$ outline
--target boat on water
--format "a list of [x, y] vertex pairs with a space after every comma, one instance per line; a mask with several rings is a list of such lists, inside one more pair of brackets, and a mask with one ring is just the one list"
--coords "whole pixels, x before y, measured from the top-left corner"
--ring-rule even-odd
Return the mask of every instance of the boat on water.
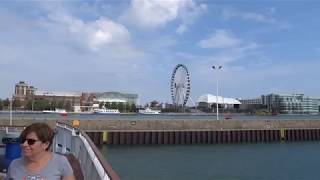
[[146, 109], [141, 109], [139, 110], [139, 114], [150, 114], [151, 115], [156, 114], [160, 114], [161, 111], [159, 110], [153, 110], [150, 108], [144, 108]]
[[225, 120], [232, 119], [232, 115], [229, 113], [224, 113], [224, 118]]
[[43, 110], [42, 113], [47, 114], [56, 114], [67, 115], [67, 113], [65, 109], [60, 109], [56, 108], [53, 112], [53, 110]]
[[105, 108], [101, 109], [94, 109], [93, 112], [95, 114], [120, 114], [119, 110], [117, 109], [108, 109]]
[[[83, 179], [95, 179], [108, 180], [113, 179], [117, 180], [120, 179], [109, 163], [104, 159], [101, 153], [94, 144], [86, 133], [81, 130], [66, 124], [58, 122], [55, 128], [55, 137], [53, 141], [52, 147], [52, 151], [56, 153], [64, 154], [68, 160], [70, 156], [76, 159], [80, 165], [80, 169], [73, 169], [76, 177], [81, 173]], [[9, 151], [16, 151], [13, 149], [5, 149], [12, 146], [5, 145], [0, 140], [0, 179], [5, 176], [6, 169], [4, 164], [6, 160], [5, 153], [8, 150], [11, 157], [13, 152]], [[0, 126], [0, 139], [8, 134], [10, 134], [9, 129], [13, 129], [13, 131], [17, 132], [22, 131], [23, 127], [7, 126]], [[71, 160], [69, 162], [72, 168], [75, 162]], [[21, 145], [19, 143], [18, 147]]]

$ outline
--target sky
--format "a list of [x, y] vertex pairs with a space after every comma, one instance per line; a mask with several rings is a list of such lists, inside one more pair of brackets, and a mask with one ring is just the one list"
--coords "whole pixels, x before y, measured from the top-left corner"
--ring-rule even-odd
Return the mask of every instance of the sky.
[[[254, 98], [263, 94], [274, 93], [287, 94], [300, 93], [313, 97], [320, 97], [319, 69], [320, 65], [320, 1], [280, 0], [265, 1], [257, 0], [228, 0], [224, 1], [206, 0], [201, 1], [193, 0], [82, 0], [21, 1], [15, 0], [1, 0], [0, 5], [0, 99], [10, 97], [14, 92], [14, 84], [22, 80], [40, 90], [49, 91], [103, 92], [116, 91], [127, 93], [137, 93], [141, 104], [155, 100], [166, 103], [172, 103], [170, 85], [171, 77], [174, 67], [178, 64], [183, 64], [188, 68], [191, 82], [191, 97], [194, 102], [203, 94], [216, 94], [216, 80], [219, 80], [219, 95], [235, 98]], [[213, 65], [223, 67], [218, 71], [211, 69]]]

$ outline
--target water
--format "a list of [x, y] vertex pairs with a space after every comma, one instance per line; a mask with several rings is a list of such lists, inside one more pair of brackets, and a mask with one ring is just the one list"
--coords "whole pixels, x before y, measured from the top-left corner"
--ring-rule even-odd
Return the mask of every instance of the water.
[[[191, 179], [238, 180], [307, 180], [320, 179], [320, 171], [318, 170], [320, 166], [320, 142], [302, 142], [298, 143], [250, 144], [189, 145], [171, 145], [107, 146], [105, 145], [101, 147], [101, 152], [123, 180], [155, 180], [159, 179], [172, 180], [181, 179], [186, 180]], [[57, 114], [13, 113], [13, 119], [31, 119], [52, 120], [63, 119], [70, 120], [74, 119], [85, 120], [216, 120], [215, 114], [195, 115], [174, 114], [150, 115], [129, 114], [113, 115], [97, 115], [69, 114], [66, 118]], [[232, 119], [239, 120], [320, 120], [320, 115], [288, 115], [266, 116], [251, 116], [240, 114], [232, 114]], [[1, 112], [0, 119], [9, 119], [9, 114]], [[220, 119], [224, 119], [221, 115]]]
[[135, 180], [156, 180], [160, 179], [171, 180], [192, 180], [196, 179], [229, 180], [311, 180], [320, 178], [320, 173], [319, 169], [320, 165], [320, 142], [300, 142], [298, 143], [251, 144], [188, 145], [159, 145], [137, 146], [109, 146], [105, 145], [101, 147], [101, 152], [119, 175], [121, 179]]
[[[58, 114], [53, 114], [31, 113], [15, 113], [12, 115], [13, 119], [29, 119], [52, 120], [71, 120], [75, 119], [84, 120], [216, 120], [216, 114], [197, 114], [199, 115], [191, 114], [168, 114], [152, 115], [130, 114], [106, 115], [99, 115], [91, 114], [93, 115], [83, 114], [68, 114], [68, 116], [64, 117]], [[249, 115], [241, 114], [232, 114], [231, 116], [233, 120], [320, 120], [320, 115], [308, 115], [304, 114], [300, 115], [282, 115], [270, 116], [272, 115], [266, 116]], [[9, 113], [0, 112], [0, 120], [9, 120]], [[220, 119], [224, 119], [222, 115], [220, 115]]]

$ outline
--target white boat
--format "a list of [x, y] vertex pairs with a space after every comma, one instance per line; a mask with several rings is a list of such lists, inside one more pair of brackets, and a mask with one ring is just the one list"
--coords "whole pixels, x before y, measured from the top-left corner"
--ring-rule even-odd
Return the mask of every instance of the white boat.
[[120, 114], [119, 110], [117, 109], [108, 109], [105, 108], [101, 109], [94, 109], [93, 112], [97, 114]]
[[57, 114], [66, 115], [67, 113], [65, 109], [60, 109], [56, 108], [53, 112], [53, 110], [43, 110], [42, 112], [46, 114]]
[[145, 109], [140, 109], [139, 112], [141, 114], [160, 114], [161, 111], [159, 110], [152, 110], [151, 108], [147, 108]]

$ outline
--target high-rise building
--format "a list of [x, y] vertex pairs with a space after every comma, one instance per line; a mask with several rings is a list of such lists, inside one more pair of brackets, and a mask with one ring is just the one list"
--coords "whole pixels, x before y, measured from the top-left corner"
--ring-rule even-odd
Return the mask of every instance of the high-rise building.
[[15, 92], [13, 98], [14, 102], [16, 102], [16, 106], [19, 106], [16, 108], [23, 109], [24, 109], [26, 105], [28, 100], [32, 98], [34, 96], [34, 92], [36, 89], [32, 86], [30, 86], [23, 81], [19, 81], [21, 82], [16, 83], [15, 88]]

